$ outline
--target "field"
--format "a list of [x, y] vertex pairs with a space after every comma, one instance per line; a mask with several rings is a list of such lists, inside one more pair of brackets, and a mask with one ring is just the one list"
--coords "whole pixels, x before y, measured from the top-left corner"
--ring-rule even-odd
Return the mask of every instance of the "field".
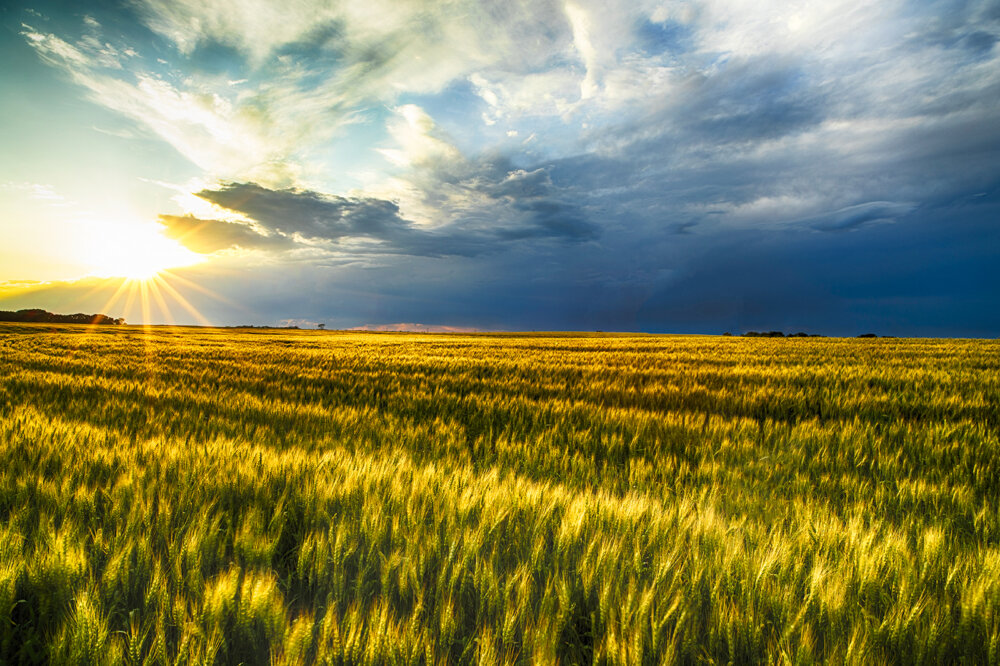
[[794, 339], [580, 335], [470, 336], [0, 324], [0, 663], [664, 664], [731, 663], [1000, 664], [1000, 343], [993, 341]]

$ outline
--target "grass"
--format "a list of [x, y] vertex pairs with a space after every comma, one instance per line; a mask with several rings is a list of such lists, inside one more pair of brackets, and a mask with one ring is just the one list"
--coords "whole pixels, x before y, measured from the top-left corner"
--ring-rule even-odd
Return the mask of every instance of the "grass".
[[431, 335], [32, 325], [1, 325], [0, 344], [0, 663], [565, 664], [825, 663], [886, 664], [1000, 663], [1000, 345], [995, 341], [791, 339], [590, 335]]

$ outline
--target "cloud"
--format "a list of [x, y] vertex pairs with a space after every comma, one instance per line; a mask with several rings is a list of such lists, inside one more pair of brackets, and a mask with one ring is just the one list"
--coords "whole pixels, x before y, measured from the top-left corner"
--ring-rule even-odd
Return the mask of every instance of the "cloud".
[[[212, 173], [231, 174], [255, 174], [274, 182], [289, 181], [296, 167], [287, 161], [301, 135], [289, 134], [263, 116], [251, 101], [244, 101], [216, 91], [208, 83], [172, 72], [167, 75], [125, 62], [124, 51], [100, 49], [85, 37], [72, 44], [56, 36], [27, 29], [21, 33], [44, 61], [66, 72], [73, 82], [87, 90], [92, 101], [118, 112], [152, 131], [196, 165]], [[118, 66], [110, 67], [111, 60]]]
[[390, 201], [368, 198], [348, 198], [305, 190], [272, 190], [253, 183], [229, 183], [217, 190], [203, 190], [195, 194], [200, 198], [227, 209], [241, 213], [253, 219], [266, 229], [287, 236], [298, 235], [306, 239], [327, 240], [363, 236], [375, 238], [388, 238], [408, 227], [408, 223], [399, 217], [398, 207]]
[[914, 209], [913, 204], [881, 201], [874, 201], [847, 207], [826, 215], [819, 216], [805, 222], [814, 229], [821, 231], [842, 231], [853, 230], [865, 225], [881, 222], [892, 222], [910, 212]]
[[246, 224], [214, 219], [201, 219], [190, 216], [180, 216], [164, 214], [159, 216], [158, 221], [164, 228], [165, 235], [178, 241], [192, 251], [204, 254], [209, 254], [230, 248], [273, 250], [287, 249], [295, 245], [292, 240], [281, 234], [264, 234]]
[[22, 182], [18, 183], [14, 182], [7, 182], [5, 183], [0, 183], [0, 189], [24, 193], [30, 198], [47, 204], [51, 206], [60, 207], [67, 204], [65, 197], [60, 194], [49, 184]]
[[586, 99], [593, 96], [597, 91], [601, 75], [598, 52], [591, 40], [591, 23], [589, 15], [576, 4], [568, 2], [565, 7], [572, 29], [574, 45], [580, 55], [586, 70], [586, 74], [580, 85], [580, 99]]
[[551, 180], [548, 164], [519, 168], [503, 155], [487, 153], [466, 157], [423, 109], [412, 104], [396, 110], [401, 120], [393, 124], [394, 147], [382, 150], [409, 168], [384, 186], [374, 190], [399, 200], [400, 213], [423, 227], [458, 229], [504, 240], [543, 238], [579, 241], [596, 239], [600, 234], [600, 227], [593, 222], [580, 202], [580, 193], [569, 187], [558, 187]]
[[[516, 224], [501, 227], [469, 223], [465, 217], [428, 229], [401, 217], [399, 206], [391, 201], [369, 197], [344, 197], [297, 189], [273, 190], [254, 183], [227, 183], [217, 189], [205, 189], [195, 194], [203, 200], [252, 220], [260, 231], [240, 223], [161, 214], [160, 220], [171, 236], [199, 251], [213, 251], [233, 247], [264, 249], [283, 249], [295, 244], [312, 246], [349, 253], [368, 254], [407, 254], [421, 256], [471, 256], [501, 250], [506, 243], [530, 238], [575, 241], [587, 240], [596, 237], [596, 226], [585, 220], [577, 206], [552, 199], [535, 189], [511, 185], [521, 179], [521, 172], [513, 172], [498, 183], [483, 182], [478, 176], [467, 187], [493, 201], [503, 200], [504, 204], [517, 212]], [[349, 243], [357, 240], [374, 241], [376, 245]]]
[[[346, 134], [346, 128], [370, 120], [373, 105], [392, 104], [404, 93], [434, 94], [477, 71], [500, 65], [505, 71], [526, 74], [545, 68], [553, 53], [568, 48], [568, 26], [559, 3], [540, 3], [527, 13], [520, 8], [482, 5], [475, 2], [456, 2], [454, 7], [405, 3], [380, 6], [307, 0], [291, 5], [261, 0], [248, 3], [139, 0], [132, 6], [149, 31], [136, 33], [131, 44], [110, 36], [94, 15], [83, 19], [82, 35], [73, 38], [28, 27], [21, 33], [45, 62], [66, 72], [75, 83], [88, 90], [91, 99], [144, 125], [214, 178], [252, 179], [274, 187], [300, 185], [305, 174], [328, 178], [313, 148]], [[146, 41], [165, 48], [142, 49], [132, 46]]]
[[[411, 104], [395, 108], [396, 121], [391, 125], [393, 144], [380, 150], [406, 171], [382, 184], [346, 197], [302, 188], [273, 189], [254, 182], [233, 182], [195, 192], [197, 197], [215, 206], [246, 217], [267, 235], [340, 253], [375, 254], [406, 254], [420, 256], [471, 256], [500, 251], [512, 243], [531, 239], [573, 243], [598, 239], [600, 230], [572, 190], [554, 185], [547, 166], [516, 168], [508, 159], [491, 154], [467, 158], [421, 107]], [[221, 232], [247, 234], [248, 226], [236, 223]]]
[[[820, 5], [796, 2], [775, 6], [721, 2], [542, 2], [496, 6], [458, 0], [446, 5], [336, 3], [308, 0], [288, 6], [262, 0], [250, 3], [141, 0], [135, 6], [150, 31], [173, 47], [168, 67], [152, 67], [153, 58], [128, 57], [129, 45], [110, 42], [95, 17], [89, 17], [78, 40], [26, 28], [23, 35], [45, 61], [66, 71], [99, 102], [145, 125], [216, 179], [257, 182], [272, 188], [298, 187], [337, 192], [327, 155], [355, 128], [384, 120], [377, 109], [413, 95], [452, 97], [455, 86], [466, 85], [481, 103], [467, 109], [460, 122], [485, 118], [506, 141], [510, 132], [543, 132], [535, 147], [507, 145], [518, 167], [589, 153], [649, 156], [660, 169], [685, 169], [707, 159], [725, 160], [789, 137], [819, 133], [837, 123], [837, 140], [854, 147], [870, 141], [863, 128], [876, 120], [913, 122], [912, 112], [947, 113], [985, 103], [987, 91], [1000, 85], [995, 50], [999, 22], [983, 3], [949, 2], [940, 10], [838, 1]], [[380, 152], [402, 170], [425, 169], [425, 160], [461, 162], [428, 130], [429, 117], [419, 105], [402, 102], [384, 129], [397, 144]], [[431, 223], [442, 211], [407, 211], [416, 222]], [[891, 133], [905, 132], [906, 122], [896, 122]], [[487, 143], [476, 148], [484, 153], [497, 148]], [[494, 135], [484, 126], [479, 141]]]
[[[226, 256], [222, 269], [212, 263], [171, 271], [186, 280], [173, 283], [199, 312], [215, 324], [276, 324], [289, 317], [324, 322], [332, 329], [390, 322], [427, 322], [488, 330], [642, 330], [658, 332], [709, 332], [760, 330], [806, 331], [834, 335], [856, 335], [863, 332], [902, 335], [971, 335], [995, 337], [1000, 331], [1000, 312], [995, 306], [1000, 267], [994, 255], [999, 239], [1000, 189], [983, 193], [975, 191], [956, 200], [918, 207], [897, 224], [864, 224], [851, 233], [817, 233], [805, 226], [788, 226], [778, 229], [729, 229], [722, 237], [699, 230], [684, 235], [607, 233], [596, 243], [557, 244], [511, 243], [505, 252], [484, 253], [471, 260], [402, 255], [380, 261], [242, 262]], [[3, 294], [3, 308], [40, 307], [54, 311], [100, 311], [117, 285], [95, 294], [96, 280], [73, 284], [48, 284], [32, 290]], [[107, 313], [135, 322], [143, 320], [139, 307]], [[218, 300], [185, 285], [200, 284], [226, 300]], [[171, 307], [179, 321], [195, 323], [181, 308]]]
[[554, 200], [542, 198], [536, 198], [528, 201], [516, 201], [514, 205], [518, 209], [528, 213], [529, 224], [513, 228], [500, 230], [499, 234], [502, 238], [511, 239], [534, 238], [559, 238], [579, 241], [596, 239], [599, 234], [597, 226], [585, 219], [577, 206]]

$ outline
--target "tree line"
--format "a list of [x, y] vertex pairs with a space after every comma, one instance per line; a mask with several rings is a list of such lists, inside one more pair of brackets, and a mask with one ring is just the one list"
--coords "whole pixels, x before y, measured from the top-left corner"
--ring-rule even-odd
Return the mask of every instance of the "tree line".
[[126, 323], [123, 318], [113, 318], [103, 314], [89, 314], [79, 313], [66, 315], [53, 313], [40, 309], [23, 309], [16, 311], [0, 311], [0, 322], [24, 322], [57, 323], [93, 324], [102, 325], [122, 325]]

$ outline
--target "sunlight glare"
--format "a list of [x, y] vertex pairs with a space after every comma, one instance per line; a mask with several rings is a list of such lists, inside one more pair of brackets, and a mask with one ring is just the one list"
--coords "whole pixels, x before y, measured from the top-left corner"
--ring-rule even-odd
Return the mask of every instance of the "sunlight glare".
[[93, 243], [87, 249], [86, 261], [92, 268], [94, 275], [101, 277], [122, 277], [137, 280], [148, 280], [166, 269], [187, 266], [203, 261], [205, 257], [189, 250], [176, 241], [163, 236], [159, 227], [154, 224], [130, 224], [109, 222], [103, 225], [102, 233], [93, 235]]

